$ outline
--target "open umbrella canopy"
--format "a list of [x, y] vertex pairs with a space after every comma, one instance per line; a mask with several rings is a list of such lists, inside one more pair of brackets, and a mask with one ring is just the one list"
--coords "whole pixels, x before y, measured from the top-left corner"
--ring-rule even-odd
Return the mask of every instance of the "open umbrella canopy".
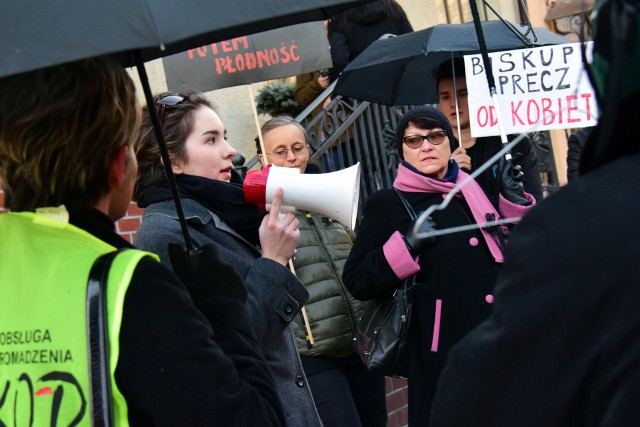
[[[373, 0], [274, 0], [254, 2], [250, 5], [238, 0], [81, 0], [59, 0], [53, 1], [21, 0], [3, 8], [0, 19], [3, 36], [0, 40], [0, 78], [11, 75], [96, 56], [112, 56], [124, 66], [137, 66], [148, 106], [154, 103], [144, 65], [146, 61], [224, 40], [303, 22], [326, 19], [344, 10]], [[169, 184], [171, 188], [187, 249], [191, 250], [192, 246], [170, 164], [170, 160], [157, 114], [151, 114], [152, 123], [157, 137]]]
[[[334, 92], [336, 94], [386, 105], [413, 105], [437, 103], [438, 99], [435, 77], [433, 73], [435, 67], [452, 56], [457, 56], [481, 52], [473, 22], [463, 24], [441, 24], [422, 30], [394, 37], [378, 40], [368, 47], [348, 65], [338, 79]], [[528, 27], [498, 21], [482, 21], [482, 27], [488, 51], [499, 51], [566, 43], [570, 40], [545, 29], [535, 28], [533, 32], [527, 32]]]
[[144, 61], [180, 52], [206, 44], [302, 22], [327, 19], [339, 11], [372, 0], [273, 0], [248, 3], [235, 0], [126, 0], [67, 0], [45, 1], [21, 0], [5, 6], [0, 14], [0, 27], [4, 36], [0, 39], [0, 77], [90, 57], [109, 54], [115, 57], [125, 66], [132, 66], [135, 62], [129, 51], [139, 50]]

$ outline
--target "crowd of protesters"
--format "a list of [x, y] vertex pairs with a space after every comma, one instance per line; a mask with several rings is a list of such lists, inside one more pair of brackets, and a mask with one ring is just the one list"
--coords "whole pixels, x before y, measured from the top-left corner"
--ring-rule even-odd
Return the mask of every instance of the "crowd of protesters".
[[[526, 141], [475, 181], [466, 174], [498, 150], [492, 141], [472, 138], [465, 123], [466, 89], [464, 77], [449, 73], [450, 61], [437, 70], [441, 109], [421, 105], [400, 117], [393, 142], [401, 162], [391, 188], [375, 192], [368, 200], [356, 232], [316, 212], [281, 213], [282, 199], [288, 189], [277, 188], [269, 210], [246, 203], [241, 176], [230, 161], [236, 154], [214, 104], [202, 92], [158, 93], [155, 105], [139, 106], [133, 81], [120, 65], [107, 58], [90, 58], [0, 78], [0, 173], [9, 212], [0, 216], [0, 425], [25, 424], [109, 425], [374, 426], [388, 423], [383, 376], [369, 373], [353, 349], [357, 321], [368, 301], [394, 292], [412, 275], [418, 285], [411, 322], [408, 384], [409, 426], [623, 426], [640, 424], [640, 314], [639, 240], [633, 233], [640, 190], [633, 184], [640, 165], [640, 149], [632, 122], [639, 114], [640, 7], [630, 0], [599, 0], [596, 4], [594, 47], [590, 75], [598, 100], [600, 124], [575, 136], [580, 137], [577, 173], [565, 187], [543, 200], [534, 158]], [[260, 162], [314, 173], [305, 131], [292, 117], [274, 117], [261, 128]], [[379, 22], [345, 13], [328, 26], [335, 55], [339, 53], [338, 35], [354, 31], [354, 41], [368, 33], [353, 24]], [[115, 223], [125, 215], [132, 199], [145, 211], [133, 245], [115, 233]], [[398, 22], [391, 32], [412, 31], [395, 0], [372, 2], [367, 17], [382, 9]], [[416, 235], [412, 216], [441, 203], [451, 192], [459, 192], [447, 205], [433, 212]], [[519, 217], [516, 225], [473, 229], [485, 221]], [[454, 117], [449, 103], [454, 81], [463, 98]], [[168, 153], [160, 153], [152, 116], [158, 117]], [[335, 79], [344, 64], [337, 59], [328, 79]], [[445, 234], [444, 230], [464, 226], [464, 231]]]

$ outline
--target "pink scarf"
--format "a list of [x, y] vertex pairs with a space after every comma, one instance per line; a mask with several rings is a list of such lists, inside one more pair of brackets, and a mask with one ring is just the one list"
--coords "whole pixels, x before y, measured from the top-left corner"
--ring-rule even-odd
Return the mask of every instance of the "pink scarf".
[[[459, 171], [455, 182], [446, 182], [438, 181], [411, 171], [410, 169], [401, 164], [398, 169], [397, 176], [392, 186], [400, 191], [413, 192], [438, 193], [446, 195], [458, 184], [465, 180], [469, 175], [462, 171]], [[502, 218], [490, 202], [481, 188], [475, 180], [469, 180], [456, 195], [456, 197], [463, 197], [470, 209], [476, 223], [483, 223], [487, 222], [486, 213], [495, 214], [495, 220]], [[504, 259], [503, 255], [498, 245], [489, 232], [485, 229], [481, 229], [482, 234], [487, 245], [496, 262], [502, 263]]]

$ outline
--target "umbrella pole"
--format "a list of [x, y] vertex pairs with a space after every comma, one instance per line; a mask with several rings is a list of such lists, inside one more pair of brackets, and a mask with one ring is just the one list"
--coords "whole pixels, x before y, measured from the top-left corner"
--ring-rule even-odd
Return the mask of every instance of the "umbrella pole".
[[[505, 144], [508, 142], [504, 128], [497, 97], [497, 93], [493, 76], [492, 67], [488, 54], [488, 52], [480, 19], [476, 0], [470, 0], [469, 2], [470, 6], [479, 46], [481, 53], [485, 71], [490, 94], [495, 108], [502, 143]], [[512, 157], [508, 152], [504, 157], [508, 160]]]
[[152, 95], [147, 74], [142, 57], [140, 52], [136, 50], [133, 54], [135, 62], [143, 89], [153, 127], [155, 132], [167, 178], [172, 194], [187, 251], [192, 251], [194, 247], [189, 235], [185, 217], [180, 200], [174, 174], [171, 167], [171, 163], [168, 151], [155, 106], [155, 101]]
[[456, 73], [454, 61], [454, 56], [452, 51], [451, 54], [451, 58], [453, 82], [454, 96], [456, 113], [459, 147], [463, 147], [459, 115], [459, 108], [457, 92], [456, 77]]

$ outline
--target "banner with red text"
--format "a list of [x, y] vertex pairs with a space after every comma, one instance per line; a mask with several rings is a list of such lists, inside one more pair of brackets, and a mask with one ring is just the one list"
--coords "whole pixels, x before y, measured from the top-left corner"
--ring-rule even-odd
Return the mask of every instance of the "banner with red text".
[[[595, 93], [584, 70], [580, 43], [574, 43], [535, 48], [489, 53], [493, 69], [499, 107], [506, 134], [526, 133], [538, 130], [577, 128], [592, 126], [597, 123], [597, 107]], [[476, 137], [496, 135], [500, 134], [497, 122], [497, 115], [489, 91], [481, 55], [477, 54], [464, 56], [468, 94], [469, 116], [472, 136]], [[590, 60], [592, 42], [587, 42], [587, 59]]]
[[311, 22], [282, 28], [214, 43], [163, 58], [164, 70], [169, 91], [177, 92], [192, 90], [203, 92], [228, 87], [291, 76], [332, 67], [327, 35], [323, 22]]

